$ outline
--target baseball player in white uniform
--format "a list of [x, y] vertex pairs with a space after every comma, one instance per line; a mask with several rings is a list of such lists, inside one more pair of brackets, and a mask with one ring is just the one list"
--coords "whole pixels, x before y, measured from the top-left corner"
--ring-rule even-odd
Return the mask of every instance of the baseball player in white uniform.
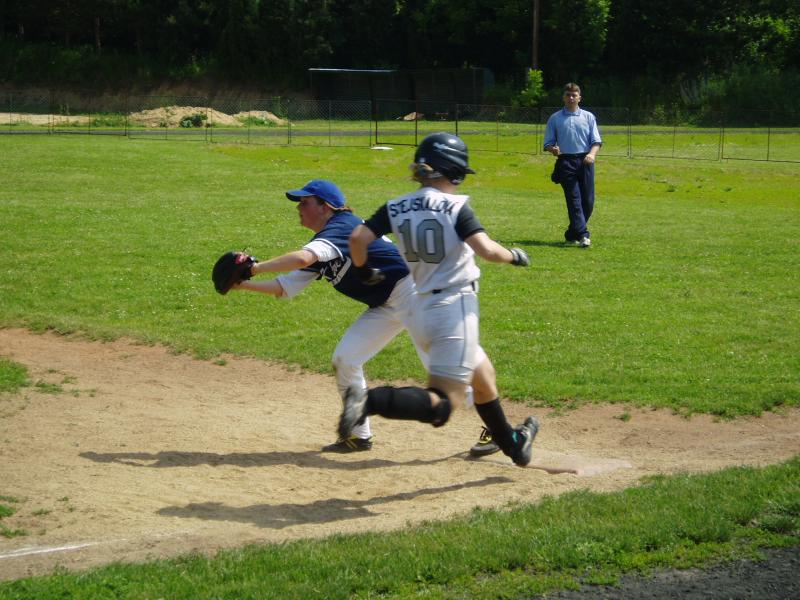
[[[301, 224], [314, 232], [314, 236], [300, 249], [255, 264], [252, 268], [253, 275], [271, 272], [282, 273], [273, 279], [244, 280], [231, 289], [254, 291], [286, 299], [294, 298], [315, 280], [325, 279], [339, 292], [366, 305], [367, 309], [350, 325], [334, 350], [332, 360], [338, 389], [342, 397], [350, 386], [367, 387], [363, 366], [406, 327], [415, 294], [415, 287], [406, 265], [394, 244], [387, 238], [376, 239], [368, 248], [370, 263], [376, 274], [376, 280], [366, 284], [353, 267], [349, 253], [348, 239], [355, 227], [363, 222], [346, 204], [345, 196], [332, 181], [316, 179], [307, 183], [303, 188], [287, 191], [286, 197], [297, 204]], [[349, 452], [371, 450], [373, 442], [370, 424], [367, 418], [346, 435], [324, 447], [324, 451]], [[427, 355], [415, 344], [422, 363], [427, 365]]]
[[441, 426], [446, 423], [452, 411], [465, 400], [468, 384], [472, 384], [476, 410], [490, 432], [496, 445], [519, 466], [526, 466], [531, 461], [532, 443], [540, 427], [535, 417], [528, 417], [520, 427], [514, 429], [507, 421], [498, 396], [494, 367], [479, 343], [479, 325], [477, 291], [480, 271], [473, 258], [476, 253], [487, 261], [523, 266], [531, 264], [523, 249], [506, 249], [488, 236], [470, 207], [468, 196], [457, 194], [457, 187], [473, 170], [469, 168], [467, 147], [459, 137], [447, 133], [436, 133], [426, 137], [418, 146], [412, 166], [414, 179], [421, 184], [419, 189], [389, 201], [363, 224], [356, 227], [350, 237], [351, 258], [366, 282], [370, 277], [369, 245], [385, 234], [392, 232], [418, 289], [408, 329], [415, 344], [428, 354], [428, 388], [383, 386], [366, 390], [359, 386], [348, 387], [338, 429], [339, 437], [345, 437], [368, 416], [377, 414], [387, 418], [415, 420]]

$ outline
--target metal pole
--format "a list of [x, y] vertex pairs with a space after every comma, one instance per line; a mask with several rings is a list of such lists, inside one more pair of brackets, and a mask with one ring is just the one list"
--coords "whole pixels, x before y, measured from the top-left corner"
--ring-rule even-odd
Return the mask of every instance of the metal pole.
[[771, 134], [771, 126], [767, 126], [767, 161], [771, 160], [770, 159]]
[[532, 47], [532, 67], [535, 71], [539, 69], [539, 58], [538, 45], [539, 31], [540, 9], [540, 0], [533, 0], [533, 24]]

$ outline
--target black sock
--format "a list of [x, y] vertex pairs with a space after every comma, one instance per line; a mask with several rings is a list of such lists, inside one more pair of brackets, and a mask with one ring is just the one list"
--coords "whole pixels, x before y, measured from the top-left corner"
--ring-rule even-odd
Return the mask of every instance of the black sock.
[[517, 445], [513, 428], [507, 420], [498, 397], [488, 403], [480, 404], [476, 403], [475, 408], [484, 423], [491, 433], [493, 439], [505, 454], [510, 456]]

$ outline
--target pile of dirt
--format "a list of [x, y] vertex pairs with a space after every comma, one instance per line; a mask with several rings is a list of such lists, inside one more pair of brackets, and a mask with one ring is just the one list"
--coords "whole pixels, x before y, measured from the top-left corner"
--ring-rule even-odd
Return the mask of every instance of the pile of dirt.
[[92, 117], [84, 115], [59, 115], [43, 114], [21, 113], [12, 113], [0, 112], [0, 125], [17, 124], [26, 124], [40, 126], [46, 126], [52, 123], [56, 125], [84, 125], [91, 122]]
[[129, 114], [130, 123], [134, 125], [143, 125], [149, 127], [178, 127], [184, 119], [190, 118], [199, 115], [205, 116], [204, 123], [208, 124], [238, 127], [243, 125], [241, 121], [235, 117], [208, 107], [176, 106], [159, 107]]
[[233, 117], [243, 121], [247, 119], [257, 119], [280, 126], [285, 126], [288, 124], [288, 120], [279, 117], [268, 111], [260, 111], [253, 110], [249, 111], [245, 111], [234, 114]]

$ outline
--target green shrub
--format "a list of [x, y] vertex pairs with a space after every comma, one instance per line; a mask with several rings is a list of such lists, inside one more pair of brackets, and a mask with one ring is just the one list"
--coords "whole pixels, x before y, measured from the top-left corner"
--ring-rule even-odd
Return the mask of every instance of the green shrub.
[[540, 105], [541, 101], [545, 94], [543, 75], [542, 70], [528, 69], [526, 76], [525, 88], [512, 100], [513, 106], [524, 108], [536, 107]]
[[200, 113], [196, 113], [194, 114], [185, 116], [179, 123], [180, 127], [184, 128], [203, 127], [204, 123], [207, 119], [207, 115]]

